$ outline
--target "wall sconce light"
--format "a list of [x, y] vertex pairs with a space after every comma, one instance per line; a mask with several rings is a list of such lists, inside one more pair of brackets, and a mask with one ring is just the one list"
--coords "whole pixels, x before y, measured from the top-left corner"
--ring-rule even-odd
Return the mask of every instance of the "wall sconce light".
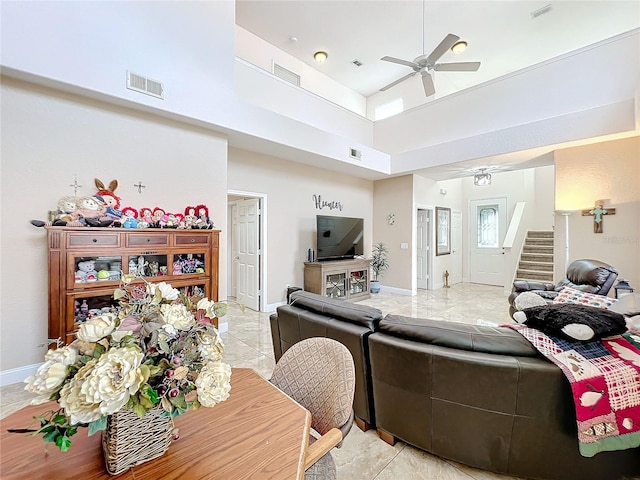
[[451, 47], [451, 51], [455, 54], [459, 54], [465, 51], [468, 45], [466, 41], [458, 41]]
[[439, 192], [441, 195], [445, 195], [447, 194], [447, 190], [443, 188], [442, 187], [439, 191]]
[[474, 174], [474, 185], [479, 186], [486, 186], [491, 185], [491, 174], [486, 172], [486, 168], [481, 168], [479, 173]]
[[322, 51], [316, 51], [313, 57], [315, 61], [319, 63], [322, 63], [326, 61], [328, 57], [328, 55], [326, 52]]
[[394, 213], [390, 213], [387, 217], [388, 226], [389, 225], [394, 225], [395, 223], [395, 215]]

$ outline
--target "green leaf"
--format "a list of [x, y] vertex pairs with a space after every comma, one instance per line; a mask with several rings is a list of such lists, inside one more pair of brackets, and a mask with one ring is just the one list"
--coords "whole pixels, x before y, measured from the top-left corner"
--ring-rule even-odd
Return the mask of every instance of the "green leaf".
[[115, 289], [113, 296], [114, 300], [118, 300], [126, 296], [126, 291], [118, 288], [119, 289]]
[[100, 357], [104, 354], [106, 350], [104, 346], [98, 343], [96, 343], [95, 346], [93, 353], [93, 357], [95, 358], [99, 358]]
[[228, 307], [226, 303], [222, 302], [219, 302], [214, 304], [213, 310], [214, 314], [219, 318], [225, 316], [227, 313]]
[[56, 444], [62, 452], [65, 452], [69, 450], [71, 445], [71, 441], [69, 437], [65, 435], [60, 435], [56, 440]]
[[67, 424], [67, 417], [61, 414], [58, 414], [54, 416], [51, 421], [52, 423], [57, 424], [64, 425], [66, 422]]
[[133, 411], [139, 418], [143, 418], [146, 412], [146, 409], [139, 403], [138, 403], [134, 405], [132, 409]]
[[166, 353], [170, 352], [171, 351], [169, 346], [166, 340], [164, 339], [159, 339], [158, 344], [160, 348], [160, 350]]
[[[94, 434], [99, 431], [106, 430], [107, 422], [107, 416], [102, 416], [102, 417], [88, 424], [88, 436], [92, 436]], [[75, 431], [73, 433], [69, 432], [69, 436], [76, 432]]]
[[145, 394], [151, 401], [154, 404], [158, 403], [159, 399], [159, 396], [157, 391], [150, 387], [146, 390]]
[[180, 409], [186, 411], [188, 407], [183, 393], [181, 392], [175, 397], [170, 397], [170, 400], [173, 405], [178, 409]]
[[57, 438], [61, 435], [57, 428], [56, 430], [54, 427], [54, 429], [48, 432], [43, 436], [43, 440], [46, 442], [57, 442]]

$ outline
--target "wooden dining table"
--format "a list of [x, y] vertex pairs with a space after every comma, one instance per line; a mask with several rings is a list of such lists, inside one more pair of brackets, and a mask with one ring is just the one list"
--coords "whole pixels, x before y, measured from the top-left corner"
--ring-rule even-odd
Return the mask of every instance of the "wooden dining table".
[[167, 452], [160, 457], [132, 468], [116, 476], [109, 475], [106, 470], [102, 450], [100, 433], [89, 437], [85, 428], [73, 436], [70, 450], [62, 453], [53, 443], [44, 443], [41, 435], [10, 433], [7, 429], [38, 427], [33, 417], [59, 407], [53, 403], [26, 407], [0, 421], [0, 476], [1, 480], [18, 479], [81, 479], [85, 480], [102, 479], [169, 480], [212, 479], [237, 480], [256, 479], [281, 480], [302, 479], [304, 475], [304, 459], [310, 431], [311, 414], [251, 369], [233, 368], [231, 379], [231, 391], [228, 399], [211, 408], [198, 408], [176, 418], [174, 422], [180, 433], [179, 439], [172, 442]]

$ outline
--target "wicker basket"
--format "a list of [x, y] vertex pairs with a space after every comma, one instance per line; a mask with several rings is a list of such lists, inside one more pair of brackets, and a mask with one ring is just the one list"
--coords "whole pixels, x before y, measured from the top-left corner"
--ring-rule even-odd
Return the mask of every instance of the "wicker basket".
[[108, 416], [106, 429], [103, 433], [102, 443], [106, 467], [109, 474], [116, 475], [134, 466], [156, 458], [165, 453], [171, 442], [173, 426], [171, 418], [161, 416], [164, 411], [161, 407], [155, 407], [146, 413], [142, 419], [130, 410], [125, 410]]

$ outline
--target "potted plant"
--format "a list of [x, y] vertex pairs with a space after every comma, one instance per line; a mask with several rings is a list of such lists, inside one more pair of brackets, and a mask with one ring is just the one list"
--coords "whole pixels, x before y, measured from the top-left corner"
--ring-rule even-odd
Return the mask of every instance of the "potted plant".
[[379, 242], [373, 245], [371, 260], [371, 267], [373, 274], [373, 278], [370, 284], [371, 293], [379, 293], [380, 289], [380, 284], [377, 277], [389, 268], [389, 262], [387, 258], [388, 251], [384, 243]]

